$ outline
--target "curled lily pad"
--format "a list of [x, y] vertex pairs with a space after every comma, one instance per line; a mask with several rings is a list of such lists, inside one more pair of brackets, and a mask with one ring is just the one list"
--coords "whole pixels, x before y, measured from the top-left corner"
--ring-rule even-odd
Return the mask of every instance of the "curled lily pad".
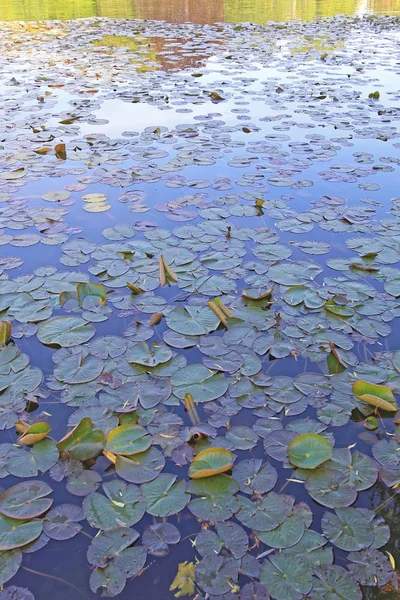
[[196, 479], [213, 476], [230, 470], [233, 465], [234, 457], [232, 453], [224, 448], [216, 447], [208, 448], [198, 453], [191, 463], [189, 470], [189, 475], [192, 479]]
[[151, 446], [151, 437], [149, 436], [144, 428], [137, 425], [126, 424], [117, 427], [109, 432], [105, 440], [105, 447], [111, 452], [115, 454], [126, 456], [137, 454], [145, 451]]
[[95, 456], [104, 448], [104, 433], [100, 430], [93, 430], [93, 424], [90, 418], [86, 417], [80, 421], [78, 425], [67, 434], [63, 439], [58, 442], [57, 447], [60, 452], [68, 451], [72, 457], [81, 460], [86, 460]]
[[31, 519], [40, 515], [47, 511], [52, 504], [53, 500], [45, 497], [52, 493], [52, 488], [48, 484], [38, 481], [32, 481], [30, 482], [24, 482], [11, 487], [0, 496], [0, 513], [10, 518], [25, 520]]
[[306, 469], [313, 469], [330, 459], [332, 456], [332, 448], [328, 441], [320, 435], [311, 433], [307, 434], [301, 434], [293, 439], [288, 446], [288, 456], [291, 463], [298, 467]]
[[55, 317], [42, 323], [39, 327], [37, 334], [39, 340], [46, 345], [56, 345], [64, 347], [70, 347], [78, 345], [88, 341], [94, 336], [95, 332], [94, 326], [83, 319], [79, 317]]
[[372, 384], [358, 379], [353, 385], [352, 390], [354, 395], [359, 399], [377, 408], [391, 412], [395, 412], [399, 409], [396, 404], [396, 400], [391, 389], [386, 386]]
[[20, 445], [31, 445], [41, 441], [49, 435], [51, 428], [49, 424], [45, 422], [39, 422], [32, 425], [24, 431], [19, 440]]

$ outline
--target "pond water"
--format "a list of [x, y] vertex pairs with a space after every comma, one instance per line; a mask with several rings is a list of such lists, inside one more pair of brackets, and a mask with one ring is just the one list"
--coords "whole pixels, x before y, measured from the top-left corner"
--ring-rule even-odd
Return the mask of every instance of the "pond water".
[[211, 24], [217, 22], [226, 22], [231, 23], [250, 22], [261, 24], [271, 21], [284, 21], [297, 19], [310, 20], [343, 14], [352, 15], [376, 14], [395, 15], [400, 13], [400, 0], [67, 0], [63, 3], [56, 0], [2, 0], [0, 7], [0, 20], [9, 21], [17, 20], [32, 21], [57, 19], [61, 20], [92, 17], [127, 18], [154, 20], [163, 20], [173, 23], [191, 22], [202, 24]]
[[400, 34], [397, 2], [184, 2], [72, 1], [65, 3], [3, 0], [0, 9], [0, 139], [0, 484], [0, 599], [29, 600], [108, 597], [213, 600], [348, 600], [398, 598], [400, 449], [395, 400], [400, 391], [399, 315], [400, 311], [400, 200], [398, 196], [400, 156]]

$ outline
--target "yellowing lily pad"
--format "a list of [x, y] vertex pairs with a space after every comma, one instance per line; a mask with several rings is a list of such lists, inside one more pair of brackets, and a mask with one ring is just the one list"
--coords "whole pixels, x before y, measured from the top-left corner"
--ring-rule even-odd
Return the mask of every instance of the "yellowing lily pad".
[[389, 387], [370, 383], [362, 380], [357, 380], [353, 385], [352, 390], [353, 394], [360, 400], [380, 409], [391, 412], [395, 412], [399, 409], [396, 404], [396, 400], [392, 391]]
[[230, 451], [221, 447], [216, 447], [212, 448], [208, 448], [200, 452], [194, 459], [189, 469], [189, 476], [193, 479], [198, 479], [208, 477], [229, 471], [233, 467], [234, 457]]

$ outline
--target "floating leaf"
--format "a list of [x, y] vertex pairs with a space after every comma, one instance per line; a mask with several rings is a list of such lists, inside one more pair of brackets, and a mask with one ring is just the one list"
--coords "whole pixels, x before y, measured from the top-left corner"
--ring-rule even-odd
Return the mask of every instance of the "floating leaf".
[[46, 498], [53, 490], [45, 482], [36, 481], [19, 483], [6, 490], [0, 497], [0, 513], [10, 518], [15, 519], [27, 520], [39, 516], [48, 510], [52, 504], [53, 500]]
[[45, 422], [39, 422], [30, 426], [23, 434], [19, 439], [19, 443], [22, 445], [30, 445], [38, 443], [49, 435], [51, 428], [49, 424]]
[[196, 479], [213, 476], [230, 470], [233, 466], [234, 457], [232, 453], [224, 448], [216, 447], [208, 448], [198, 453], [191, 463], [189, 470], [189, 477]]
[[352, 390], [353, 394], [359, 399], [371, 405], [386, 411], [395, 412], [398, 410], [396, 403], [396, 400], [391, 389], [386, 386], [372, 384], [358, 379], [353, 385]]
[[94, 326], [83, 319], [79, 317], [55, 317], [42, 323], [39, 327], [37, 334], [38, 338], [43, 344], [50, 345], [56, 345], [64, 347], [70, 347], [78, 345], [88, 341], [94, 336], [95, 332]]
[[149, 448], [151, 444], [151, 439], [144, 428], [137, 425], [126, 424], [115, 428], [111, 431], [108, 434], [105, 441], [105, 447], [112, 453], [125, 456], [129, 456], [143, 452]]
[[64, 438], [58, 442], [57, 447], [60, 452], [68, 451], [72, 457], [81, 460], [86, 460], [95, 456], [100, 453], [104, 446], [104, 433], [100, 430], [93, 430], [93, 424], [90, 418], [86, 417], [80, 421], [78, 425], [71, 430]]
[[313, 469], [330, 459], [332, 456], [332, 447], [326, 439], [317, 434], [310, 433], [308, 434], [302, 434], [296, 437], [289, 443], [287, 452], [290, 462], [295, 466], [306, 469]]

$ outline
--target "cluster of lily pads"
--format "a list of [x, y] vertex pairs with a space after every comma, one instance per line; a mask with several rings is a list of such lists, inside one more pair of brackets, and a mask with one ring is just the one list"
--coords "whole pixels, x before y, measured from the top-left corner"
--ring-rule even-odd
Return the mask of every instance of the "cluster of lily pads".
[[[103, 41], [100, 20], [34, 25], [1, 25], [2, 60], [13, 65], [13, 74], [5, 71], [0, 178], [1, 259], [0, 316], [0, 472], [6, 490], [0, 496], [0, 584], [8, 583], [24, 564], [23, 555], [84, 533], [90, 591], [110, 598], [134, 590], [151, 564], [187, 542], [182, 523], [189, 522], [192, 551], [171, 579], [169, 596], [237, 600], [361, 599], [367, 588], [397, 588], [396, 555], [388, 524], [372, 503], [372, 493], [381, 486], [392, 490], [394, 504], [400, 481], [399, 435], [395, 394], [400, 393], [400, 351], [395, 343], [400, 291], [400, 200], [363, 198], [364, 192], [386, 192], [400, 165], [397, 92], [378, 93], [377, 67], [399, 75], [395, 60], [397, 19], [337, 19], [319, 23], [236, 27], [105, 21], [110, 33]], [[160, 124], [124, 129], [116, 139], [101, 131], [108, 121], [97, 114], [111, 101], [111, 125], [117, 127], [121, 107], [154, 109]], [[146, 48], [162, 35], [191, 59], [167, 75]], [[138, 46], [110, 44], [111, 35], [145, 39]], [[13, 585], [0, 592], [0, 597], [23, 599], [26, 591]], [[376, 57], [364, 52], [366, 31], [372, 43], [379, 39]], [[53, 506], [53, 489], [62, 489], [67, 502]], [[189, 123], [166, 124], [186, 112]], [[381, 143], [391, 154], [374, 158]], [[323, 36], [331, 50], [321, 55]], [[335, 163], [344, 153], [349, 164]], [[313, 47], [310, 34], [320, 36]]]

